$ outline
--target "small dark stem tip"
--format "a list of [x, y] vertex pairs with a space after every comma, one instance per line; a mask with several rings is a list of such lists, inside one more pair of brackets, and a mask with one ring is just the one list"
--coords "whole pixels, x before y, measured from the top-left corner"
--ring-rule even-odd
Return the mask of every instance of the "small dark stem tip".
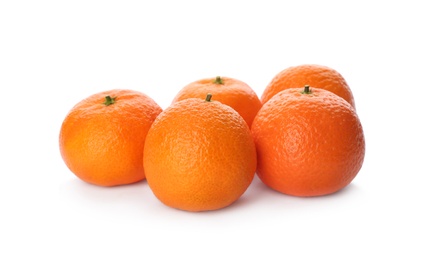
[[116, 97], [112, 97], [108, 95], [108, 96], [105, 97], [105, 102], [102, 103], [107, 106], [114, 104], [115, 102]]
[[219, 76], [217, 76], [213, 82], [213, 83], [218, 84], [224, 84], [223, 79]]
[[212, 94], [208, 93], [206, 97], [205, 101], [210, 102], [212, 97]]
[[304, 91], [301, 93], [306, 94], [310, 94], [311, 93], [310, 88], [310, 86], [309, 85], [305, 85], [304, 87]]

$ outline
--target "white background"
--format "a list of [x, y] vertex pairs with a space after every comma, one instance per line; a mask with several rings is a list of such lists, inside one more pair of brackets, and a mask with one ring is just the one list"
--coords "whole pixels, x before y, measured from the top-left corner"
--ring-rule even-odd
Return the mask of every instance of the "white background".
[[[336, 259], [425, 259], [425, 197], [425, 80], [426, 43], [425, 36], [426, 14], [421, 1], [247, 1], [79, 1], [6, 1], [0, 2], [0, 224], [0, 259]], [[352, 89], [366, 138], [366, 155], [364, 165], [356, 178], [347, 188], [333, 195], [315, 198], [298, 198], [284, 195], [269, 189], [256, 178], [245, 194], [233, 206], [212, 212], [191, 213], [168, 208], [155, 199], [146, 182], [114, 188], [103, 188], [83, 183], [66, 168], [59, 153], [58, 138], [61, 123], [69, 109], [83, 98], [98, 92], [115, 88], [129, 88], [146, 93], [165, 109], [182, 86], [198, 79], [220, 75], [237, 78], [249, 84], [259, 96], [275, 74], [287, 67], [305, 63], [315, 63], [332, 67], [344, 76]]]

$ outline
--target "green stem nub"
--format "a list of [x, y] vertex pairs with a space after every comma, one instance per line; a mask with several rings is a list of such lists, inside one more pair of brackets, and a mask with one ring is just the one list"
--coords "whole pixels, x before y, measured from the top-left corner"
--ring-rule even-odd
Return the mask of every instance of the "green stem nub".
[[207, 102], [211, 102], [212, 94], [208, 93], [205, 100]]
[[116, 97], [112, 97], [112, 99], [110, 96], [106, 96], [105, 98], [105, 102], [103, 104], [107, 106], [114, 104], [115, 102]]
[[224, 84], [223, 79], [219, 76], [217, 76], [213, 82], [215, 84], [220, 84], [220, 85]]
[[310, 90], [310, 86], [309, 85], [305, 85], [304, 88], [304, 92], [303, 90], [302, 94], [311, 94], [312, 92]]

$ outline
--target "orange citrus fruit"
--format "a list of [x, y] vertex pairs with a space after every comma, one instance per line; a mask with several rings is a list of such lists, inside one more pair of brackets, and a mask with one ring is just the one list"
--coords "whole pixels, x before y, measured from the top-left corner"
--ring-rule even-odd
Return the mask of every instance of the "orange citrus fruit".
[[249, 127], [241, 116], [232, 108], [219, 102], [210, 100], [210, 94], [206, 99], [190, 98], [174, 103], [160, 114], [151, 126], [146, 138], [144, 154], [144, 165], [147, 181], [155, 196], [164, 204], [173, 208], [189, 211], [203, 211], [220, 209], [233, 203], [246, 191], [253, 179], [256, 168], [256, 151]]
[[92, 95], [76, 104], [65, 117], [60, 130], [59, 144], [62, 157], [68, 168], [79, 178], [89, 183], [101, 186], [113, 186], [133, 183], [145, 179], [143, 164], [143, 149], [146, 135], [153, 121], [162, 110], [151, 98], [144, 94], [133, 90], [111, 90]]
[[306, 87], [287, 89], [278, 93], [263, 105], [253, 122], [252, 131], [258, 153], [258, 164], [257, 173], [260, 179], [268, 186], [283, 193], [296, 196], [319, 196], [333, 193], [347, 186], [355, 177], [360, 170], [364, 159], [365, 151], [365, 142], [362, 126], [354, 108], [342, 98], [326, 90]]
[[175, 97], [172, 103], [189, 98], [198, 98], [205, 99], [206, 93], [210, 93], [214, 96], [214, 100], [222, 103], [231, 107], [241, 115], [250, 127], [257, 112], [261, 108], [261, 103], [257, 95], [249, 85], [239, 80], [228, 77], [218, 77], [214, 78], [207, 78], [195, 81], [182, 88]]
[[290, 88], [302, 88], [306, 85], [310, 85], [311, 87], [324, 89], [330, 91], [346, 100], [348, 102], [355, 108], [355, 101], [351, 90], [346, 81], [341, 74], [334, 69], [326, 66], [314, 64], [305, 64], [303, 65], [288, 67], [276, 75], [265, 89], [261, 98], [262, 104], [266, 103], [271, 98], [276, 94], [283, 90]]

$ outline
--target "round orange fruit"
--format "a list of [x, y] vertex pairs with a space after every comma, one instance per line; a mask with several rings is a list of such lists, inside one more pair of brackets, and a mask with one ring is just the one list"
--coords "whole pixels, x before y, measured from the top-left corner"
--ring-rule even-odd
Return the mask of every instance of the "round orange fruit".
[[355, 109], [355, 101], [351, 90], [343, 76], [339, 72], [332, 68], [326, 66], [314, 64], [305, 64], [301, 65], [288, 67], [276, 75], [265, 89], [261, 97], [262, 105], [270, 99], [276, 94], [283, 90], [290, 88], [302, 88], [306, 85], [309, 85], [314, 88], [319, 88], [327, 90], [341, 97], [351, 104]]
[[257, 173], [262, 182], [271, 188], [286, 194], [297, 196], [319, 196], [333, 193], [342, 189], [352, 181], [361, 169], [365, 153], [365, 141], [362, 125], [353, 107], [342, 98], [326, 90], [307, 86], [303, 88], [297, 88], [287, 89], [278, 93], [263, 105], [253, 122], [252, 131], [257, 150], [258, 160]]
[[113, 186], [133, 183], [143, 180], [145, 176], [143, 166], [143, 152], [146, 135], [153, 121], [162, 110], [151, 98], [144, 94], [133, 90], [120, 90], [116, 89], [95, 94], [81, 101], [74, 106], [65, 117], [60, 130], [59, 144], [62, 157], [68, 168], [83, 181], [100, 186]]
[[236, 201], [246, 191], [253, 179], [256, 168], [256, 151], [249, 127], [241, 116], [233, 108], [216, 101], [210, 101], [210, 94], [207, 99], [190, 98], [174, 103], [160, 114], [151, 126], [146, 138], [144, 154], [144, 165], [147, 181], [155, 196], [164, 204], [170, 207], [188, 211], [202, 211], [215, 210], [226, 207]]
[[249, 85], [239, 80], [228, 77], [218, 77], [214, 78], [207, 78], [195, 81], [187, 85], [179, 91], [179, 92], [175, 97], [172, 103], [189, 98], [198, 98], [205, 99], [206, 93], [210, 93], [214, 96], [214, 100], [222, 103], [231, 107], [241, 115], [249, 126], [250, 126], [257, 112], [261, 108], [261, 103], [257, 95]]

